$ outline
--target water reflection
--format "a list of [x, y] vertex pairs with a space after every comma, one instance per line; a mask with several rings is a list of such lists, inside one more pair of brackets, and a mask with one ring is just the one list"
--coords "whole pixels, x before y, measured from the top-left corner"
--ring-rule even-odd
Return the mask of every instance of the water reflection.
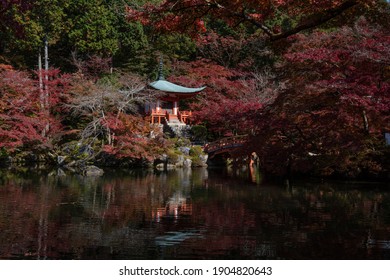
[[145, 170], [108, 172], [101, 178], [70, 176], [57, 176], [56, 172], [49, 175], [27, 170], [24, 174], [0, 170], [0, 258], [5, 259], [234, 259], [385, 259], [390, 257], [390, 195], [387, 186], [378, 184], [347, 184], [306, 181], [294, 182], [289, 185], [261, 183], [261, 177], [252, 170], [231, 170], [184, 169], [165, 173], [157, 173]]

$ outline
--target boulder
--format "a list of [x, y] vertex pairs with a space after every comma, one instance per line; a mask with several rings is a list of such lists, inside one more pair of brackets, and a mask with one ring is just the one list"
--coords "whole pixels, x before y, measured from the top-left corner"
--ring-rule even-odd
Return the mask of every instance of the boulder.
[[183, 155], [179, 155], [177, 158], [175, 164], [174, 162], [175, 166], [175, 167], [179, 168], [184, 166], [184, 163], [185, 159]]
[[83, 169], [82, 174], [85, 176], [102, 176], [104, 173], [105, 172], [101, 169], [95, 166], [91, 165], [92, 166], [87, 166]]
[[191, 168], [192, 166], [192, 160], [187, 158], [187, 159], [184, 160], [183, 165], [185, 168]]
[[156, 164], [155, 168], [160, 171], [163, 171], [164, 169], [164, 163], [158, 163], [160, 164]]

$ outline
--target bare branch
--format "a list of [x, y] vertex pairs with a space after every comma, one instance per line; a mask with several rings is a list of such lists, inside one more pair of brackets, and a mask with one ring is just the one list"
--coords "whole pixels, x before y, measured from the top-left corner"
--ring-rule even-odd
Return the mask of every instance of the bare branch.
[[85, 127], [81, 133], [81, 137], [84, 139], [92, 137], [100, 137], [107, 138], [110, 144], [111, 134], [107, 121], [107, 114], [115, 115], [117, 121], [121, 114], [127, 113], [136, 114], [140, 106], [148, 102], [152, 102], [156, 100], [157, 94], [147, 90], [145, 90], [146, 82], [138, 76], [121, 72], [118, 81], [120, 86], [107, 83], [91, 86], [89, 91], [82, 94], [78, 94], [68, 106], [74, 115], [90, 118], [91, 120]]
[[251, 79], [246, 79], [241, 80], [243, 94], [240, 98], [241, 100], [250, 102], [251, 101], [255, 101], [264, 104], [269, 104], [273, 102], [285, 88], [285, 84], [275, 82], [276, 75], [269, 70], [271, 69], [265, 69], [260, 72], [256, 72], [252, 73]]

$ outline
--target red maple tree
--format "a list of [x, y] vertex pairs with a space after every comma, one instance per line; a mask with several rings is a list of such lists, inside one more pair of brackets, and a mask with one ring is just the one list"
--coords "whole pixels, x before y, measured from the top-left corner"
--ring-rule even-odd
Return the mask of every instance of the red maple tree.
[[[222, 20], [232, 26], [237, 26], [241, 23], [247, 23], [262, 31], [273, 40], [286, 38], [301, 31], [316, 27], [340, 15], [344, 12], [354, 8], [365, 8], [378, 2], [374, 0], [367, 1], [351, 0], [315, 0], [309, 1], [291, 0], [287, 1], [283, 0], [276, 0], [272, 1], [264, 0], [242, 0], [238, 1], [224, 0], [215, 1], [205, 0], [185, 0], [181, 1], [167, 0], [158, 5], [154, 5], [149, 3], [143, 6], [141, 10], [134, 7], [128, 7], [127, 12], [129, 20], [138, 20], [145, 24], [153, 25], [154, 28], [161, 31], [173, 31], [188, 32], [195, 34], [207, 31], [203, 20], [209, 17]], [[279, 21], [281, 14], [285, 22]]]
[[353, 27], [346, 27], [334, 32], [318, 32], [308, 35], [299, 35], [293, 38], [294, 42], [284, 57], [285, 61], [281, 68], [289, 79], [286, 92], [280, 95], [272, 105], [259, 114], [258, 133], [252, 140], [253, 148], [261, 156], [263, 165], [267, 170], [292, 171], [306, 171], [316, 169], [323, 174], [346, 174], [354, 177], [363, 172], [384, 173], [386, 168], [382, 163], [383, 159], [380, 150], [384, 148], [383, 132], [390, 130], [389, 123], [390, 100], [389, 91], [389, 76], [390, 38], [388, 32], [377, 27], [372, 26], [362, 19]]
[[38, 149], [46, 149], [50, 143], [50, 139], [53, 134], [57, 133], [60, 128], [60, 118], [56, 116], [61, 112], [61, 107], [56, 105], [64, 98], [67, 85], [67, 75], [60, 76], [59, 70], [53, 69], [48, 72], [49, 79], [45, 86], [47, 90], [48, 103], [49, 107], [44, 108], [42, 102], [42, 90], [35, 79], [28, 72], [15, 70], [11, 67], [3, 67], [0, 71], [0, 146], [12, 153], [16, 149], [28, 149], [32, 151]]

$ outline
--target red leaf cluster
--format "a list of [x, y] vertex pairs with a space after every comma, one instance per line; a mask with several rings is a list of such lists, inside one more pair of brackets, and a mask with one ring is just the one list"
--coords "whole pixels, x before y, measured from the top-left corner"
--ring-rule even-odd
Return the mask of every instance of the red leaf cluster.
[[251, 141], [253, 149], [261, 156], [263, 167], [269, 170], [278, 170], [282, 173], [288, 171], [304, 171], [318, 169], [328, 175], [332, 173], [349, 173], [348, 168], [352, 168], [357, 174], [361, 171], [378, 172], [377, 166], [382, 166], [375, 160], [375, 151], [384, 145], [383, 132], [389, 131], [390, 94], [389, 96], [390, 80], [386, 75], [390, 54], [390, 38], [388, 32], [369, 25], [361, 19], [352, 29], [346, 27], [334, 32], [316, 32], [312, 34], [295, 36], [295, 41], [285, 56], [286, 62], [281, 68], [289, 79], [286, 92], [278, 97], [273, 105], [265, 110], [261, 116], [265, 121], [259, 123], [259, 132]]
[[144, 159], [150, 161], [154, 159], [156, 155], [161, 154], [162, 150], [167, 144], [160, 131], [154, 129], [150, 127], [149, 123], [145, 121], [141, 118], [133, 115], [123, 114], [118, 117], [110, 113], [105, 120], [105, 124], [110, 130], [112, 132], [113, 138], [111, 145], [105, 145], [103, 149], [106, 153], [114, 155], [118, 158], [127, 158], [143, 160]]
[[[157, 31], [169, 31], [186, 32], [195, 36], [201, 32], [205, 32], [206, 29], [202, 22], [202, 19], [209, 18], [219, 19], [232, 26], [238, 26], [241, 22], [246, 22], [262, 30], [270, 37], [280, 37], [285, 38], [302, 30], [308, 29], [319, 25], [338, 15], [344, 11], [358, 5], [366, 7], [376, 2], [375, 0], [312, 0], [308, 1], [294, 0], [241, 0], [237, 1], [225, 0], [216, 1], [204, 0], [184, 0], [180, 1], [172, 0], [167, 0], [158, 5], [147, 4], [141, 8], [127, 8], [127, 13], [129, 21], [139, 21], [145, 24], [153, 26]], [[299, 22], [296, 27], [285, 32], [278, 23], [278, 18], [282, 13], [285, 17]]]
[[263, 85], [259, 86], [259, 76], [254, 74], [227, 68], [208, 60], [198, 60], [193, 62], [187, 63], [183, 62], [177, 66], [177, 72], [183, 72], [183, 75], [173, 77], [172, 80], [177, 83], [195, 87], [201, 85], [207, 85], [206, 89], [191, 106], [193, 110], [193, 118], [194, 122], [207, 124], [209, 131], [217, 136], [226, 136], [247, 134], [252, 133], [257, 126], [258, 121], [255, 117], [265, 104], [271, 103], [277, 94], [278, 90], [277, 86], [273, 85], [271, 79], [264, 77]]
[[[17, 148], [28, 147], [31, 151], [43, 144], [47, 144], [50, 133], [54, 133], [59, 127], [59, 122], [46, 111], [42, 109], [42, 93], [37, 82], [28, 73], [21, 71], [16, 71], [9, 67], [4, 67], [0, 72], [0, 146], [12, 152]], [[47, 76], [51, 79], [44, 85], [48, 88], [49, 103], [51, 106], [57, 104], [66, 87], [66, 79], [54, 78], [59, 75], [59, 70], [50, 70]]]

